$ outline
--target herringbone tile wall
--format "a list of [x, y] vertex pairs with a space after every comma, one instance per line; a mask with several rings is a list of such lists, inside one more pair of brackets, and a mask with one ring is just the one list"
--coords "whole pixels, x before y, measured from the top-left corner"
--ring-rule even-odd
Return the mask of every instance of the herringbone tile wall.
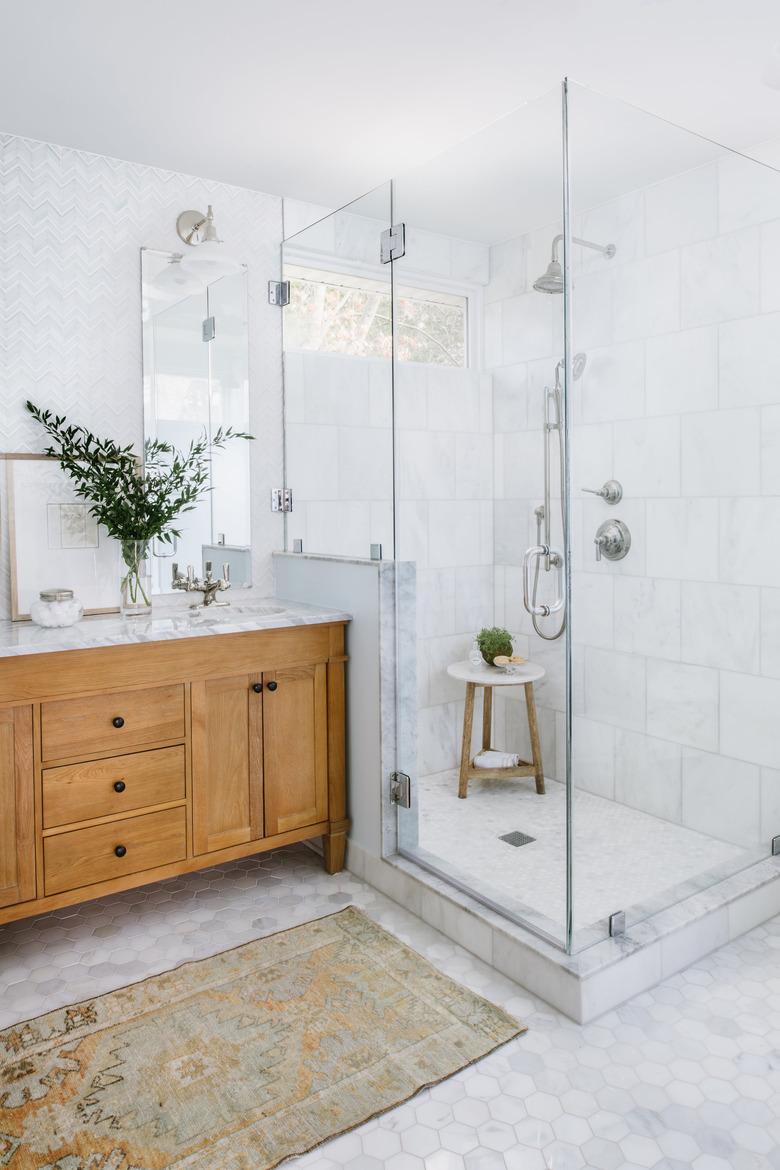
[[[43, 437], [22, 409], [25, 398], [68, 414], [69, 418], [128, 443], [142, 441], [140, 247], [180, 250], [174, 224], [180, 210], [214, 205], [219, 231], [232, 251], [247, 263], [249, 275], [251, 426], [254, 434], [252, 475], [254, 574], [253, 593], [270, 594], [272, 587], [270, 552], [282, 545], [281, 518], [268, 510], [269, 488], [281, 482], [282, 459], [281, 314], [266, 303], [266, 281], [278, 275], [282, 219], [281, 199], [258, 192], [5, 134], [0, 136], [0, 381], [3, 408], [0, 414], [0, 451], [11, 452], [41, 450]], [[0, 476], [0, 617], [10, 617], [5, 475]]]

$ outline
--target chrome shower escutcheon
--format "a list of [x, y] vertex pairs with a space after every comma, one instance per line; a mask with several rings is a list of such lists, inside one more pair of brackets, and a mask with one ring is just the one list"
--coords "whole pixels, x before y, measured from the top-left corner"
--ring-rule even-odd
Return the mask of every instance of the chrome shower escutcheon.
[[603, 557], [612, 561], [617, 561], [623, 559], [629, 551], [631, 546], [631, 534], [626, 524], [620, 520], [606, 520], [600, 525], [594, 538], [594, 543], [596, 547], [596, 558], [599, 562]]

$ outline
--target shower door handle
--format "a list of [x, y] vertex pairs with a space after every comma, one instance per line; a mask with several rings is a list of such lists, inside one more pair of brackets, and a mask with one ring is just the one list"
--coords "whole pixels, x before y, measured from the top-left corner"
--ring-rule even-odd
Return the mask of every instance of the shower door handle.
[[[561, 610], [564, 604], [563, 593], [563, 560], [560, 554], [546, 545], [541, 544], [529, 547], [524, 554], [522, 571], [523, 585], [523, 601], [526, 611], [533, 616], [548, 616]], [[548, 605], [536, 603], [531, 578], [533, 569], [540, 558], [550, 558], [550, 564], [555, 568], [557, 577], [557, 595], [555, 601]]]

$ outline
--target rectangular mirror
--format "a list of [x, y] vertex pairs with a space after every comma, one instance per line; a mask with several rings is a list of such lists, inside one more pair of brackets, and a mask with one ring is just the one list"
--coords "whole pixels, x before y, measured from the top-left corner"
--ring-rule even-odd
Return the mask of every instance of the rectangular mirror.
[[[179, 253], [141, 249], [142, 290], [144, 425], [145, 440], [159, 438], [182, 450], [205, 432], [211, 437], [220, 426], [244, 432], [249, 431], [247, 283], [245, 266], [208, 284], [186, 271]], [[250, 485], [250, 443], [233, 442], [223, 449], [211, 450], [211, 489], [192, 511], [183, 514], [177, 524], [182, 534], [171, 544], [153, 543], [153, 592], [171, 593], [172, 564], [177, 561], [181, 572], [192, 565], [197, 576], [203, 576], [205, 561], [213, 561], [215, 577], [221, 575], [223, 563], [229, 563], [233, 588], [251, 586]]]

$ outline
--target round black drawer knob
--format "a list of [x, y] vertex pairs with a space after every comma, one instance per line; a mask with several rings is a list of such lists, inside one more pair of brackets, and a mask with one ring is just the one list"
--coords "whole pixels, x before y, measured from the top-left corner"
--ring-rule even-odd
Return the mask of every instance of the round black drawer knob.
[[263, 688], [261, 682], [255, 682], [252, 686], [252, 690], [256, 693], [261, 693]]
[[127, 852], [126, 846], [120, 844], [116, 846], [114, 851], [116, 856], [119, 858], [121, 858], [125, 856]]
[[117, 780], [113, 785], [115, 792], [120, 793], [124, 792], [127, 784], [122, 780]]
[[270, 691], [275, 691], [278, 685], [276, 681], [269, 681], [266, 688]]
[[118, 729], [122, 728], [124, 725], [124, 718], [120, 716], [115, 716], [112, 721], [113, 726]]

